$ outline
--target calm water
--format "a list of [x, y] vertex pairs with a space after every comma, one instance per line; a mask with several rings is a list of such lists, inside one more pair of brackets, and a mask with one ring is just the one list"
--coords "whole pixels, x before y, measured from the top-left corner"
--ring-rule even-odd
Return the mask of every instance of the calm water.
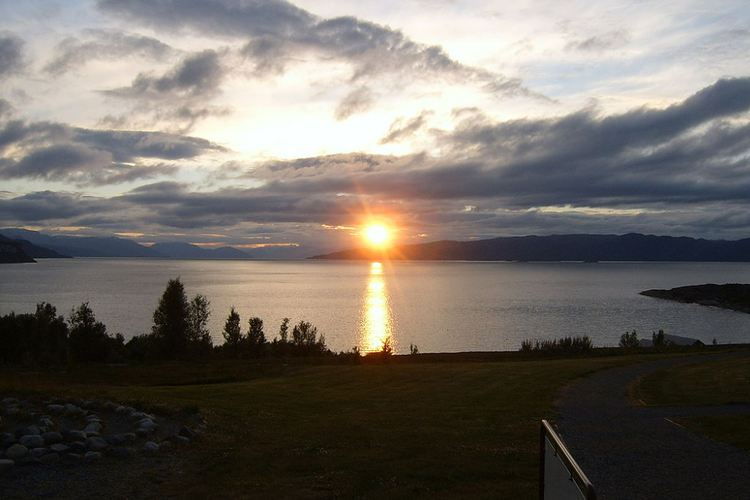
[[32, 312], [37, 302], [46, 301], [56, 306], [59, 314], [67, 315], [72, 308], [88, 301], [99, 320], [106, 324], [110, 333], [123, 333], [126, 338], [150, 331], [152, 314], [169, 278], [180, 277], [190, 298], [201, 292], [211, 300], [212, 317], [209, 325], [216, 343], [222, 343], [221, 329], [232, 305], [236, 307], [245, 324], [252, 315], [264, 319], [267, 338], [273, 338], [283, 317], [312, 322], [326, 337], [328, 347], [338, 351], [358, 346], [364, 351], [379, 348], [384, 338], [391, 335], [398, 353], [409, 352], [409, 344], [416, 344], [421, 352], [517, 350], [524, 339], [553, 338], [569, 335], [588, 335], [597, 346], [616, 346], [622, 333], [636, 329], [642, 338], [661, 328], [672, 334], [725, 343], [750, 342], [750, 317], [744, 314], [712, 308], [668, 302], [638, 295], [641, 290], [707, 283], [750, 282], [750, 264], [638, 263], [483, 263], [449, 262], [386, 263], [319, 261], [194, 261], [127, 259], [41, 260], [38, 264], [0, 265], [0, 314]]

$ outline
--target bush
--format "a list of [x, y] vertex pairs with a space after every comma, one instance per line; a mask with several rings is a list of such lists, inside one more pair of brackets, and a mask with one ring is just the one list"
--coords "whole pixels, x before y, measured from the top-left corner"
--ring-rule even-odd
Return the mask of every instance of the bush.
[[573, 337], [567, 336], [559, 339], [545, 340], [534, 340], [533, 345], [531, 340], [522, 340], [521, 351], [531, 351], [555, 353], [584, 353], [590, 351], [593, 347], [592, 342], [588, 336], [575, 336]]

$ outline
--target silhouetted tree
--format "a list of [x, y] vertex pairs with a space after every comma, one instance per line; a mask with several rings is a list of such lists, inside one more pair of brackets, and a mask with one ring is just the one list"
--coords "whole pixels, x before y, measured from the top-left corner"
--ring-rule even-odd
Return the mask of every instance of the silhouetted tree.
[[325, 338], [322, 334], [318, 339], [318, 333], [317, 328], [310, 323], [305, 321], [301, 321], [292, 329], [292, 340], [291, 345], [293, 354], [300, 356], [312, 356], [330, 354], [325, 344]]
[[635, 330], [632, 333], [628, 332], [622, 335], [619, 342], [619, 346], [623, 348], [635, 348], [640, 345], [637, 333]]
[[71, 360], [75, 362], [104, 362], [114, 357], [116, 349], [117, 340], [107, 336], [106, 327], [103, 323], [96, 320], [94, 313], [87, 302], [81, 304], [78, 308], [71, 311], [68, 322], [70, 327], [69, 336], [69, 344]]
[[166, 359], [184, 359], [187, 354], [189, 342], [188, 332], [189, 328], [189, 306], [184, 287], [179, 278], [169, 280], [166, 288], [153, 315], [154, 324], [152, 328], [152, 332], [156, 340], [159, 357]]
[[265, 350], [266, 339], [265, 337], [262, 318], [253, 317], [249, 319], [248, 331], [246, 339], [248, 355], [252, 357], [258, 357], [262, 356]]
[[189, 348], [192, 355], [200, 358], [208, 356], [212, 352], [213, 342], [210, 332], [207, 327], [208, 321], [211, 313], [209, 308], [210, 304], [209, 300], [202, 294], [197, 294], [188, 305], [188, 336]]
[[46, 303], [42, 303], [37, 305], [35, 316], [36, 337], [41, 348], [41, 354], [38, 360], [41, 364], [53, 364], [64, 363], [68, 361], [68, 351], [67, 344], [68, 328], [62, 316], [57, 316], [56, 307]]
[[660, 329], [658, 332], [652, 332], [652, 342], [654, 347], [661, 348], [670, 345], [670, 341], [666, 340], [664, 331]]
[[241, 346], [243, 342], [243, 337], [240, 324], [241, 320], [240, 316], [232, 305], [229, 315], [226, 320], [222, 334], [225, 340], [225, 348], [229, 357], [239, 358], [241, 352]]

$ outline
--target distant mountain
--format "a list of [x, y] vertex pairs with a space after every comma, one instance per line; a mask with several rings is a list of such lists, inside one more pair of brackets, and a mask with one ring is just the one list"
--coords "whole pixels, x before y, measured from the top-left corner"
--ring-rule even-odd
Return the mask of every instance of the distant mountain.
[[169, 243], [156, 243], [149, 248], [168, 257], [179, 259], [250, 259], [254, 257], [247, 252], [231, 247], [223, 247], [215, 249], [206, 249], [199, 246], [187, 243], [173, 242]]
[[22, 247], [20, 242], [5, 237], [0, 234], [0, 263], [32, 263], [36, 261], [25, 252]]
[[131, 240], [113, 237], [87, 237], [65, 236], [51, 236], [35, 231], [20, 229], [1, 229], [0, 234], [12, 239], [24, 239], [38, 246], [53, 250], [61, 254], [76, 257], [141, 257], [162, 258], [165, 256], [147, 247], [143, 246]]
[[361, 248], [312, 257], [318, 259], [376, 260], [381, 259], [404, 260], [457, 260], [480, 261], [675, 261], [698, 262], [750, 262], [750, 238], [736, 241], [696, 239], [685, 237], [675, 237], [634, 234], [620, 235], [568, 235], [505, 237], [473, 241], [440, 241], [422, 244], [395, 247], [386, 251]]
[[53, 250], [33, 244], [27, 240], [19, 239], [10, 239], [0, 234], [0, 240], [11, 241], [18, 243], [25, 254], [33, 259], [40, 258], [70, 258], [70, 256], [61, 254]]

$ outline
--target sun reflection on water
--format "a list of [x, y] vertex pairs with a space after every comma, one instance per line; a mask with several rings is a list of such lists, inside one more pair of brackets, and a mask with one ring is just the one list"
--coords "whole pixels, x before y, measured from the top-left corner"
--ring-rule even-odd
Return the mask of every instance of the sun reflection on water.
[[393, 320], [386, 283], [383, 274], [383, 265], [378, 262], [372, 262], [362, 308], [360, 349], [364, 353], [377, 351], [381, 350], [386, 339], [392, 336], [393, 326]]

